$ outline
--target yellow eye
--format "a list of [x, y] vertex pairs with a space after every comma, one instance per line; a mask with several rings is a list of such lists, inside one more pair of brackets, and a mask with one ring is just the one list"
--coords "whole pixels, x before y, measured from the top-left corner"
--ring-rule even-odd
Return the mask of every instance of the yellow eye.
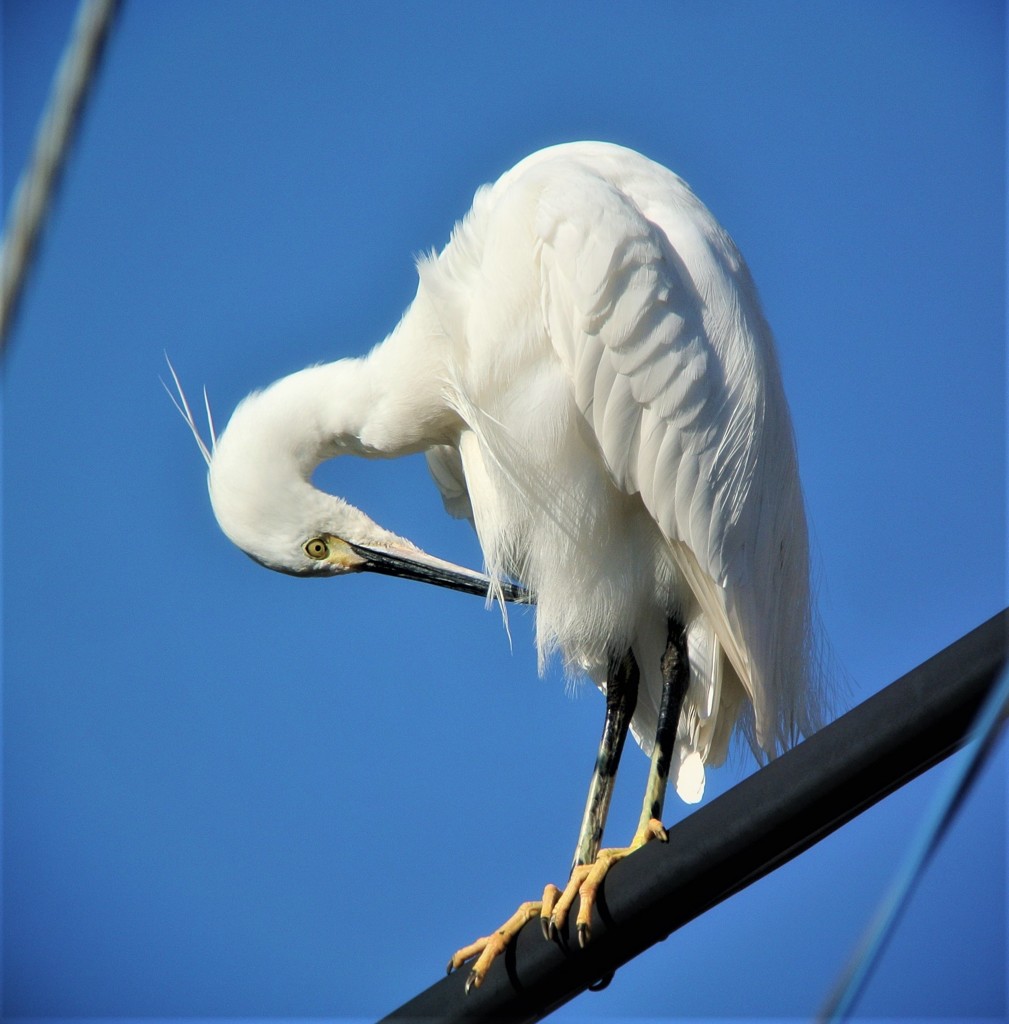
[[321, 560], [327, 557], [329, 553], [329, 549], [326, 541], [322, 538], [313, 538], [306, 542], [303, 549], [308, 557], [314, 560]]

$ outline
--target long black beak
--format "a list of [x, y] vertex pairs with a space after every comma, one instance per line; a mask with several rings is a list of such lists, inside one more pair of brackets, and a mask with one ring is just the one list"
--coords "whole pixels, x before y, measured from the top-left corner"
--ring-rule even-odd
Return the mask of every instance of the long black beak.
[[485, 575], [437, 558], [419, 550], [380, 548], [354, 544], [347, 545], [366, 562], [359, 569], [419, 581], [485, 597], [495, 592], [499, 586], [501, 595], [505, 601], [520, 603], [532, 603], [532, 596], [521, 584], [503, 580], [495, 581]]

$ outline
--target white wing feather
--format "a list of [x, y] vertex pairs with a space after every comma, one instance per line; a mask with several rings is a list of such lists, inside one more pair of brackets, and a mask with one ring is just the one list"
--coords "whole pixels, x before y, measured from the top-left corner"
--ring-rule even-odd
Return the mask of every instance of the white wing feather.
[[670, 543], [671, 554], [703, 615], [692, 636], [709, 661], [707, 701], [719, 705], [720, 649], [754, 705], [756, 745], [770, 756], [813, 726], [805, 707], [808, 611], [807, 540], [792, 437], [771, 338], [744, 263], [729, 239], [679, 178], [655, 164], [628, 168], [623, 151], [602, 147], [586, 163], [573, 153], [567, 174], [543, 166], [535, 224], [549, 337], [573, 380], [576, 402], [592, 428], [615, 483], [628, 494], [638, 493]]

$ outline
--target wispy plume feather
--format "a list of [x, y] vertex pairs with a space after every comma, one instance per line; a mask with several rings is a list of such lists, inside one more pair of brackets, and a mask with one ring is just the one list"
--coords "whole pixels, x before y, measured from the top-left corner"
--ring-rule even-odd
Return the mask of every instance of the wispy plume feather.
[[178, 398], [162, 378], [161, 382], [173, 404], [188, 426], [208, 467], [212, 464], [217, 437], [207, 391], [203, 388], [203, 395], [209, 433], [209, 446], [202, 436], [177, 374], [166, 352], [165, 358], [175, 386]]

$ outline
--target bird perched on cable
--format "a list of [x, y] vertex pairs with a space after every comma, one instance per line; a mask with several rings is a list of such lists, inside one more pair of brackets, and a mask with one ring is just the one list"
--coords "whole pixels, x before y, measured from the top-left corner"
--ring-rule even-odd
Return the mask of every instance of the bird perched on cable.
[[[539, 917], [546, 936], [556, 935], [577, 900], [578, 941], [589, 942], [595, 892], [612, 864], [652, 839], [666, 839], [660, 819], [668, 776], [687, 803], [702, 798], [706, 766], [723, 762], [734, 730], [742, 732], [759, 759], [770, 758], [819, 725], [820, 695], [812, 662], [807, 534], [793, 436], [773, 343], [748, 270], [732, 241], [680, 177], [633, 151], [604, 143], [574, 143], [535, 152], [478, 194], [442, 252], [420, 259], [418, 293], [395, 330], [364, 357], [307, 368], [245, 398], [223, 433], [203, 449], [214, 511], [224, 533], [253, 559], [272, 569], [305, 577], [376, 571], [534, 605], [540, 665], [557, 651], [568, 669], [588, 675], [606, 695], [604, 728], [569, 881], [524, 904], [503, 927], [453, 955], [450, 970], [476, 957], [466, 988], [479, 985], [493, 960], [529, 918]], [[391, 457], [424, 451], [449, 513], [472, 521], [484, 554], [486, 576], [434, 558], [310, 482], [318, 463], [338, 456]], [[638, 829], [626, 847], [600, 849], [614, 779], [628, 728], [651, 762]], [[199, 441], [197, 426], [180, 388], [182, 410]]]

